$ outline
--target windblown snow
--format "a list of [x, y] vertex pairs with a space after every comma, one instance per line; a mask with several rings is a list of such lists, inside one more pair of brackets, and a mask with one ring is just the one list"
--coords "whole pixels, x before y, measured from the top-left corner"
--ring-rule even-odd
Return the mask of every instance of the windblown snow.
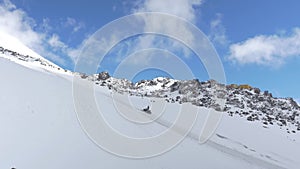
[[[57, 169], [64, 168], [79, 169], [86, 168], [90, 169], [107, 168], [173, 168], [242, 168], [246, 169], [259, 168], [280, 168], [297, 169], [300, 165], [300, 121], [299, 117], [300, 107], [292, 98], [275, 98], [268, 92], [246, 85], [224, 85], [212, 80], [200, 83], [197, 79], [186, 81], [182, 81], [160, 77], [152, 80], [145, 80], [134, 84], [126, 79], [115, 79], [105, 72], [93, 75], [74, 73], [63, 69], [40, 56], [13, 38], [15, 42], [7, 45], [0, 41], [0, 104], [0, 137], [0, 169], [6, 169], [14, 167], [22, 169]], [[115, 156], [101, 149], [89, 139], [81, 128], [76, 115], [72, 96], [72, 84], [73, 76], [77, 76], [95, 85], [95, 97], [105, 111], [104, 116], [113, 127], [120, 132], [129, 135], [143, 137], [149, 137], [161, 133], [174, 122], [180, 106], [184, 104], [198, 109], [199, 113], [194, 127], [185, 139], [172, 150], [157, 157], [138, 160], [133, 160]], [[131, 100], [131, 105], [143, 113], [143, 109], [150, 105], [148, 113], [155, 113], [155, 108], [151, 107], [151, 102], [164, 102], [164, 114], [155, 122], [145, 125], [133, 124], [122, 117], [115, 108], [111, 95], [114, 92], [129, 96]], [[208, 109], [224, 114], [220, 124], [211, 139], [204, 144], [198, 144], [198, 136], [209, 112]], [[217, 99], [225, 99], [225, 105], [219, 103]], [[0, 34], [1, 40], [5, 36]], [[17, 43], [18, 47], [13, 48]]]

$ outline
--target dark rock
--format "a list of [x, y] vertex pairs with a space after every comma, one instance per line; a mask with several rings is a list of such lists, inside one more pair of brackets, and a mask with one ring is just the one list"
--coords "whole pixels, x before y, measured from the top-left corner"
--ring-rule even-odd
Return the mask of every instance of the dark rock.
[[151, 80], [149, 83], [150, 87], [151, 86], [157, 85], [157, 82]]
[[258, 97], [258, 101], [264, 101], [264, 98], [262, 97]]
[[231, 107], [227, 107], [226, 104], [223, 111], [227, 111], [231, 109]]
[[281, 125], [285, 125], [286, 127], [287, 124], [285, 120], [284, 119], [280, 119], [282, 120], [278, 120], [283, 124]]
[[170, 92], [173, 92], [178, 90], [179, 88], [179, 83], [178, 82], [174, 82], [170, 87]]
[[261, 93], [259, 92], [261, 92], [259, 88], [254, 88], [254, 93], [259, 94]]
[[110, 78], [110, 76], [108, 72], [102, 72], [98, 74], [98, 79], [96, 80], [108, 80], [106, 79]]
[[243, 115], [249, 115], [249, 113], [247, 112], [242, 112]]
[[81, 74], [81, 78], [84, 79], [86, 79], [88, 76], [85, 74]]
[[265, 92], [264, 90], [264, 96], [271, 97], [272, 97], [272, 93], [268, 93], [270, 92], [266, 90]]
[[293, 108], [300, 108], [296, 101], [293, 100], [293, 98], [288, 98], [288, 100], [289, 100], [291, 105], [292, 105]]
[[253, 117], [252, 116], [248, 116], [247, 119], [249, 121], [254, 121]]

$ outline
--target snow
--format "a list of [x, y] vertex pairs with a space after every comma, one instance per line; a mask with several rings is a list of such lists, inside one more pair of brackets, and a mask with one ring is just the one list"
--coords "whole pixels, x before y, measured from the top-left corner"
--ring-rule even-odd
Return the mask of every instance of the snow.
[[[188, 103], [183, 104], [193, 109], [197, 109], [199, 113], [194, 127], [185, 139], [173, 149], [157, 157], [137, 160], [119, 157], [102, 150], [88, 137], [81, 127], [74, 109], [72, 86], [73, 75], [70, 73], [64, 74], [54, 68], [48, 68], [38, 65], [31, 65], [23, 62], [13, 61], [6, 55], [2, 54], [0, 58], [0, 139], [0, 169], [13, 167], [25, 169], [60, 169], [64, 168], [79, 169], [118, 168], [127, 169], [152, 168], [156, 169], [167, 168], [177, 169], [188, 168], [194, 169], [201, 168], [211, 169], [232, 168], [255, 169], [280, 168], [297, 169], [300, 164], [300, 133], [288, 134], [277, 126], [269, 126], [265, 129], [259, 121], [250, 122], [237, 115], [231, 117], [224, 112], [218, 128], [211, 139], [205, 144], [198, 144], [198, 138], [209, 112], [207, 108], [200, 108]], [[115, 100], [111, 98], [112, 91], [105, 86], [96, 85], [95, 90], [95, 97], [99, 107], [102, 111], [105, 118], [117, 131], [127, 135], [141, 138], [154, 136], [166, 130], [177, 118], [181, 104], [177, 103], [167, 103], [163, 98], [131, 96], [122, 95]], [[132, 109], [139, 113], [145, 113], [141, 109], [148, 105], [151, 107], [155, 122], [148, 121], [143, 124], [133, 123], [124, 118], [124, 111]], [[125, 107], [120, 111], [115, 109], [115, 104], [121, 104]], [[159, 103], [163, 103], [162, 107], [154, 107]], [[119, 83], [118, 79], [111, 78], [115, 83]], [[164, 79], [156, 78], [158, 82]], [[129, 101], [123, 99], [129, 97]]]
[[[238, 119], [224, 117], [216, 133], [230, 139], [219, 139], [216, 135], [208, 144], [198, 145], [197, 136], [202, 123], [206, 116], [205, 109], [199, 115], [199, 120], [192, 132], [185, 140], [172, 150], [160, 156], [154, 158], [138, 160], [132, 160], [115, 156], [97, 147], [83, 132], [78, 122], [72, 101], [71, 78], [67, 79], [56, 75], [30, 69], [0, 58], [0, 78], [3, 79], [0, 88], [1, 98], [0, 117], [0, 133], [1, 137], [0, 152], [0, 168], [9, 168], [13, 166], [26, 169], [38, 168], [53, 169], [67, 168], [78, 169], [87, 168], [91, 169], [102, 168], [204, 168], [281, 168], [276, 166], [284, 165], [288, 168], [297, 168], [300, 162], [295, 158], [299, 156], [298, 142], [292, 142], [275, 132], [264, 132], [263, 128], [250, 124], [244, 124]], [[117, 111], [113, 109], [112, 100], [103, 96], [111, 93], [106, 87], [98, 87], [96, 91], [99, 101], [106, 106], [104, 112], [109, 112], [113, 116], [105, 116], [114, 127], [124, 133], [142, 137], [154, 135], [166, 129], [163, 125], [153, 123], [148, 126], [138, 127], [119, 117]], [[179, 104], [166, 103], [166, 111], [160, 122], [167, 124], [175, 118], [174, 110], [178, 108]], [[253, 148], [257, 153], [252, 153], [243, 147], [238, 142]], [[142, 101], [137, 97], [132, 99], [133, 104], [139, 105]], [[263, 153], [280, 162], [276, 162], [265, 157], [260, 157], [260, 153]]]
[[20, 41], [16, 38], [0, 30], [0, 46], [7, 49], [14, 51], [20, 51], [23, 53], [21, 54], [32, 56], [32, 57], [44, 59], [44, 58], [26, 46]]
[[[16, 38], [0, 30], [0, 47], [4, 48], [4, 49], [16, 52], [18, 52], [20, 56], [13, 56], [8, 52], [0, 52], [0, 58], [5, 58], [22, 65], [39, 71], [45, 71], [68, 75], [71, 75], [71, 72], [66, 70], [66, 71], [57, 65], [53, 63], [41, 56], [37, 53], [29, 48]], [[25, 57], [30, 56], [30, 59]], [[25, 62], [24, 59], [28, 59]]]
[[259, 122], [248, 122], [238, 117], [231, 118], [233, 117], [224, 116], [222, 121], [216, 133], [219, 135], [226, 137], [226, 139], [221, 139], [217, 136], [213, 136], [212, 140], [228, 147], [232, 149], [236, 149], [240, 152], [259, 158], [265, 161], [274, 162], [279, 165], [283, 165], [287, 168], [297, 168], [300, 162], [298, 156], [299, 158], [300, 151], [299, 142], [300, 134], [290, 135], [286, 133], [276, 126], [272, 126], [268, 128], [263, 128]]

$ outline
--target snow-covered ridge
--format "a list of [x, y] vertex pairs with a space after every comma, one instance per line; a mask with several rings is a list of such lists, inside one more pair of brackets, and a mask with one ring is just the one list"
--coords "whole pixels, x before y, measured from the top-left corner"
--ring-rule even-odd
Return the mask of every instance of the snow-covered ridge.
[[[112, 77], [106, 72], [101, 72], [101, 73], [88, 76], [87, 75], [76, 73], [82, 77], [81, 78], [93, 81], [97, 85], [103, 86], [119, 93], [126, 93], [130, 95], [145, 97], [153, 97], [164, 98], [167, 102], [176, 103], [190, 103], [196, 106], [215, 109], [216, 111], [225, 112], [230, 116], [237, 116], [245, 120], [252, 122], [259, 121], [264, 128], [268, 128], [271, 126], [276, 126], [292, 134], [300, 131], [300, 106], [291, 98], [277, 98], [267, 91], [262, 91], [258, 88], [255, 88], [248, 85], [238, 85], [234, 84], [228, 85], [220, 84], [212, 79], [201, 83], [198, 79], [181, 81], [168, 78], [159, 77], [152, 80], [143, 80], [137, 83], [133, 83], [125, 79], [117, 79]], [[225, 106], [219, 104], [218, 99], [223, 99], [225, 103]]]
[[68, 74], [72, 73], [71, 72], [67, 70], [62, 68], [57, 65], [38, 55], [37, 54], [33, 56], [31, 55], [20, 53], [14, 51], [9, 49], [3, 48], [5, 47], [0, 46], [0, 57], [4, 58], [9, 60], [20, 64], [24, 66], [36, 69], [41, 69], [53, 72]]
[[[221, 112], [225, 112], [230, 116], [237, 116], [243, 119], [251, 122], [258, 121], [265, 128], [272, 126], [276, 126], [283, 129], [292, 134], [300, 131], [300, 106], [291, 98], [275, 98], [267, 91], [262, 92], [260, 89], [252, 87], [248, 85], [238, 85], [234, 84], [228, 85], [220, 84], [212, 79], [201, 83], [198, 79], [188, 80], [178, 80], [167, 78], [159, 77], [152, 80], [144, 80], [134, 83], [126, 79], [119, 79], [112, 77], [106, 72], [102, 72], [98, 74], [88, 75], [76, 72], [71, 72], [67, 70], [63, 69], [49, 61], [41, 57], [35, 57], [21, 54], [11, 50], [0, 47], [0, 56], [27, 67], [34, 68], [41, 68], [48, 71], [66, 74], [79, 76], [83, 79], [89, 80], [99, 86], [104, 87], [119, 93], [125, 93], [134, 96], [164, 98], [166, 102], [175, 103], [190, 103], [196, 106], [210, 108], [214, 109]], [[218, 100], [220, 99], [224, 100], [225, 105], [220, 105]]]

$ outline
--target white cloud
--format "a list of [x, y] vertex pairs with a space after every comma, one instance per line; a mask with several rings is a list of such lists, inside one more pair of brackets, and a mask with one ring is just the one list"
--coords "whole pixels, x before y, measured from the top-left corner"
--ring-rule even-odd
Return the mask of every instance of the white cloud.
[[[144, 0], [142, 1], [138, 0], [133, 2], [134, 6], [131, 11], [132, 13], [141, 12], [161, 12], [181, 17], [193, 23], [195, 23], [197, 19], [197, 12], [195, 6], [201, 5], [202, 0], [163, 0], [165, 1], [157, 0]], [[175, 51], [180, 51], [184, 56], [188, 57], [190, 51], [186, 48], [182, 48], [182, 44], [173, 39], [170, 41], [163, 40], [150, 35], [151, 36], [140, 36], [134, 40], [133, 39], [134, 43], [127, 43], [114, 53], [114, 57], [108, 59], [114, 64], [119, 63], [125, 58], [126, 54], [129, 54], [141, 50], [154, 47], [170, 49], [171, 47]], [[99, 53], [116, 42], [116, 39], [119, 39], [118, 29], [122, 29], [123, 32], [127, 30], [122, 27], [114, 28], [117, 30], [112, 30], [113, 33], [106, 34], [104, 38], [98, 37], [89, 37], [92, 39], [86, 40], [81, 44], [86, 44], [85, 52], [85, 59], [79, 61], [86, 62], [86, 65], [93, 65], [99, 56], [98, 52]], [[169, 22], [175, 22], [162, 18], [156, 18], [152, 20], [148, 18], [143, 18], [143, 19], [151, 22], [140, 22], [141, 29], [147, 32], [149, 29], [164, 33], [165, 32], [177, 32], [175, 34], [181, 33], [181, 36], [185, 38], [184, 40], [195, 41], [191, 31], [190, 30], [187, 25], [178, 24]], [[142, 57], [138, 57], [140, 58], [130, 60], [134, 66], [138, 62], [148, 65], [156, 60], [150, 59], [146, 59]], [[57, 41], [60, 39], [53, 37], [52, 45], [62, 46], [63, 45]], [[65, 22], [69, 25], [75, 24], [71, 17], [68, 22]], [[76, 53], [76, 49], [67, 53], [72, 56], [72, 53]], [[76, 55], [74, 55], [73, 58], [77, 59]]]
[[222, 23], [223, 14], [217, 13], [215, 19], [213, 19], [210, 23], [210, 31], [209, 38], [213, 43], [218, 44], [222, 46], [226, 46], [228, 44], [228, 40], [226, 34], [226, 30]]
[[287, 58], [293, 57], [300, 56], [300, 28], [295, 28], [290, 35], [285, 34], [283, 35], [262, 35], [256, 36], [245, 41], [238, 43], [230, 45], [230, 52], [229, 59], [233, 61], [237, 62], [241, 64], [246, 64], [250, 63], [262, 65], [273, 66], [279, 66], [283, 64]]
[[[80, 49], [82, 45], [81, 45], [77, 48], [72, 48], [68, 46], [68, 45], [61, 41], [59, 36], [57, 34], [53, 34], [48, 40], [48, 43], [54, 52], [58, 52], [65, 55], [69, 56], [72, 60], [72, 61], [76, 62], [79, 52], [80, 54]], [[52, 54], [51, 56], [53, 56]]]
[[[56, 34], [53, 35], [49, 33], [53, 28], [49, 25], [49, 19], [45, 18], [41, 24], [42, 25], [38, 25], [33, 18], [29, 17], [26, 12], [21, 9], [17, 8], [10, 0], [5, 0], [1, 3], [0, 1], [0, 32], [14, 37], [21, 41], [24, 44], [41, 55], [50, 59], [62, 65], [66, 65], [66, 60], [58, 55], [63, 54], [70, 57], [73, 61], [75, 58], [75, 53], [76, 49], [71, 48], [60, 40], [59, 36]], [[81, 25], [77, 23], [70, 22], [75, 26], [74, 31], [80, 29], [75, 27]], [[60, 51], [60, 54], [55, 52]], [[68, 55], [71, 54], [71, 56]]]
[[[133, 13], [138, 12], [160, 12], [169, 14], [177, 16], [186, 19], [192, 23], [196, 23], [197, 17], [195, 6], [201, 6], [202, 0], [162, 0], [164, 1], [158, 0], [145, 0], [141, 1], [139, 0], [134, 2], [135, 6], [132, 11]], [[144, 18], [151, 22], [145, 22], [144, 29], [145, 33], [149, 30], [154, 30], [158, 32], [164, 33], [165, 32], [172, 33], [176, 32], [175, 35], [179, 32], [185, 37], [185, 41], [193, 42], [195, 41], [192, 33], [187, 25], [180, 24], [175, 20], [171, 20], [161, 17], [163, 18], [158, 18], [152, 19]], [[186, 48], [182, 48], [182, 44], [176, 40], [166, 41], [166, 39], [163, 39], [152, 36], [143, 36], [138, 38], [138, 42], [133, 45], [133, 51], [137, 51], [143, 49], [151, 48], [156, 47], [160, 47], [168, 49], [173, 49], [173, 51], [181, 51], [185, 57], [189, 57], [190, 51]], [[151, 61], [150, 59], [146, 60], [144, 59], [139, 62]]]
[[85, 27], [85, 24], [82, 22], [80, 22], [73, 18], [69, 17], [68, 16], [64, 22], [63, 20], [63, 25], [66, 27], [72, 27], [73, 31], [73, 33], [77, 32]]
[[[163, 0], [165, 1], [157, 0], [146, 0], [142, 3], [137, 6], [139, 7], [134, 9], [134, 12], [160, 12], [169, 14], [177, 16], [185, 19], [193, 23], [195, 23], [197, 18], [196, 13], [194, 6], [196, 5], [200, 5], [201, 4], [201, 0]], [[179, 32], [176, 30], [181, 30], [182, 34], [186, 35], [187, 36], [192, 36], [190, 31], [187, 27], [186, 25], [171, 23], [169, 22], [177, 22], [175, 21], [164, 18], [158, 19], [160, 18], [155, 18], [155, 20], [150, 20], [150, 22], [145, 23], [145, 31], [146, 31], [150, 28], [151, 30], [155, 30], [161, 32]]]
[[4, 0], [3, 2], [3, 6], [8, 9], [11, 10], [11, 9], [15, 9], [17, 7], [15, 5], [10, 2], [10, 0]]
[[27, 16], [27, 15], [24, 11], [17, 9], [15, 5], [10, 2], [9, 0], [5, 0], [4, 3], [0, 4], [0, 30], [20, 39], [26, 46], [27, 44], [30, 48], [31, 47], [39, 45], [39, 42], [43, 39], [45, 35], [41, 34], [39, 34], [32, 29], [32, 28], [36, 26], [36, 25], [33, 19]]
[[133, 11], [136, 12], [161, 12], [170, 14], [178, 16], [186, 19], [194, 23], [196, 19], [195, 10], [194, 6], [197, 6], [201, 4], [202, 0], [154, 0], [146, 0], [142, 2], [141, 2], [137, 5], [138, 7]]
[[67, 45], [62, 42], [57, 34], [53, 34], [49, 39], [48, 42], [50, 46], [57, 50], [60, 49], [68, 48], [67, 47]]
[[40, 31], [41, 29], [42, 31], [48, 33], [46, 32], [52, 31], [53, 28], [52, 27], [50, 24], [50, 19], [48, 18], [43, 18], [42, 22], [39, 27]]

